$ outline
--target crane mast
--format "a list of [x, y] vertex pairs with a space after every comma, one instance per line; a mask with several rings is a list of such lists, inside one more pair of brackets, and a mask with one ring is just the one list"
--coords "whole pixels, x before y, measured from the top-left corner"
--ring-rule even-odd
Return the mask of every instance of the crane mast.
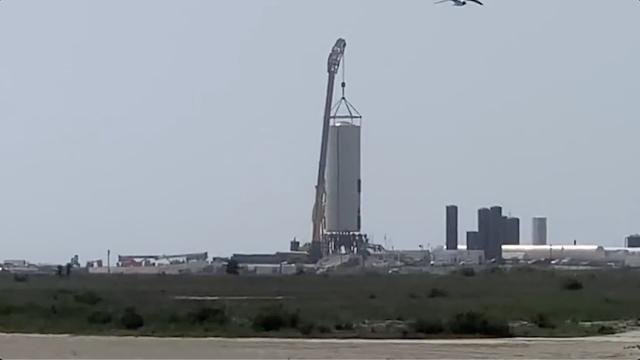
[[311, 257], [318, 259], [325, 255], [327, 251], [323, 242], [323, 238], [325, 214], [325, 201], [326, 197], [325, 174], [327, 159], [327, 153], [330, 123], [333, 98], [335, 83], [335, 77], [338, 72], [346, 47], [346, 41], [340, 37], [333, 47], [328, 59], [327, 72], [328, 70], [328, 78], [325, 107], [324, 112], [320, 155], [314, 205], [312, 218], [313, 222], [313, 229], [310, 253]]

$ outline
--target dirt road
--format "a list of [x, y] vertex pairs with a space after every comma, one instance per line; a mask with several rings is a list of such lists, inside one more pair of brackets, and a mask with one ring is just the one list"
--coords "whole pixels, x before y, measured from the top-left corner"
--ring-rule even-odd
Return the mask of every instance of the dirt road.
[[182, 358], [186, 359], [223, 358], [230, 359], [293, 358], [308, 359], [315, 358], [384, 359], [414, 358], [437, 359], [500, 358], [504, 359], [523, 358], [549, 359], [574, 358], [640, 359], [640, 331], [625, 334], [590, 338], [568, 339], [523, 339], [519, 338], [494, 340], [430, 340], [422, 341], [308, 340], [228, 339], [129, 338], [109, 337], [29, 335], [0, 335], [0, 359], [21, 358], [57, 358], [62, 359], [85, 358], [93, 359], [106, 358], [116, 359], [129, 358]]

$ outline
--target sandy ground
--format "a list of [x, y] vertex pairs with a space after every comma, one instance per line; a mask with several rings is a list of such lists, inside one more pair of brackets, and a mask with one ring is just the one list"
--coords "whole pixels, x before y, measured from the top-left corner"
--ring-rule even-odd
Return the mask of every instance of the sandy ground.
[[362, 359], [407, 359], [411, 358], [434, 359], [467, 359], [471, 358], [500, 359], [528, 358], [545, 359], [585, 358], [592, 359], [640, 359], [640, 331], [617, 335], [589, 338], [567, 339], [524, 339], [520, 338], [493, 340], [420, 340], [416, 341], [318, 340], [226, 339], [130, 338], [77, 336], [19, 335], [0, 334], [0, 359], [21, 358], [50, 358], [63, 359], [84, 358], [95, 359], [106, 358], [115, 359], [134, 358], [143, 359], [156, 358], [160, 359], [175, 358], [188, 359], [219, 358], [234, 359], [293, 358], [304, 359], [335, 358]]

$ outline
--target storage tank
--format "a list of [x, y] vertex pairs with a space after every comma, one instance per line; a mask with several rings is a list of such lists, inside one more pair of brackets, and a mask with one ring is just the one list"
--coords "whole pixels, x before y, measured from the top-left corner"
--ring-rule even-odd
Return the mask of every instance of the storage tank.
[[326, 178], [326, 232], [359, 232], [361, 228], [360, 213], [361, 187], [360, 169], [361, 157], [361, 127], [351, 122], [345, 121], [339, 121], [330, 126]]
[[547, 218], [543, 217], [534, 217], [532, 223], [532, 245], [547, 245]]

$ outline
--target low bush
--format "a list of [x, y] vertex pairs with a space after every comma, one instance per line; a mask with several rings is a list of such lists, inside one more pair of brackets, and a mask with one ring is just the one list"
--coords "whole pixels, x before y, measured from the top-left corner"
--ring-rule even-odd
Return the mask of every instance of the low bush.
[[18, 308], [16, 306], [10, 305], [1, 305], [0, 308], [0, 316], [7, 316], [17, 312]]
[[265, 309], [255, 316], [253, 320], [253, 326], [254, 330], [267, 332], [276, 331], [286, 328], [297, 328], [300, 322], [300, 318], [298, 312], [292, 313], [288, 312], [280, 307]]
[[452, 333], [462, 335], [480, 335], [500, 337], [507, 337], [511, 335], [509, 326], [506, 322], [493, 319], [490, 319], [481, 313], [470, 311], [469, 312], [461, 313], [455, 315], [448, 325]]
[[94, 311], [88, 316], [87, 321], [91, 324], [100, 324], [102, 325], [110, 323], [112, 320], [112, 316], [109, 312], [101, 311]]
[[94, 292], [92, 291], [87, 291], [74, 295], [74, 299], [76, 302], [88, 305], [95, 305], [102, 301], [101, 297]]
[[317, 328], [319, 333], [323, 334], [327, 334], [332, 332], [330, 327], [326, 325], [319, 325]]
[[204, 323], [213, 323], [221, 325], [225, 324], [228, 320], [228, 317], [224, 309], [218, 308], [204, 307], [189, 313], [187, 316], [191, 323], [203, 324]]
[[446, 330], [442, 321], [437, 319], [417, 319], [412, 325], [413, 330], [418, 333], [425, 334], [438, 334], [442, 333]]
[[499, 267], [495, 266], [497, 267], [492, 267], [486, 270], [487, 273], [490, 274], [505, 274], [505, 270], [503, 268]]
[[436, 298], [447, 297], [448, 295], [448, 294], [445, 290], [437, 288], [433, 288], [429, 291], [428, 296], [430, 298]]
[[353, 323], [347, 322], [345, 323], [338, 323], [334, 325], [335, 330], [340, 331], [347, 331], [355, 329]]
[[556, 326], [548, 317], [548, 316], [542, 313], [537, 313], [531, 320], [532, 324], [533, 323], [540, 328], [545, 329], [552, 329], [556, 328]]
[[298, 326], [298, 329], [302, 335], [311, 335], [313, 332], [315, 328], [315, 325], [311, 322], [304, 322]]
[[472, 277], [476, 275], [476, 273], [474, 269], [472, 268], [463, 268], [460, 270], [460, 274], [463, 276], [468, 277]]
[[144, 325], [144, 320], [142, 316], [138, 313], [135, 308], [129, 306], [123, 313], [120, 319], [122, 325], [125, 329], [132, 330], [136, 330], [140, 328]]
[[13, 280], [16, 282], [28, 282], [29, 278], [27, 274], [14, 274], [13, 276]]
[[575, 291], [576, 290], [580, 290], [584, 287], [582, 282], [577, 279], [568, 279], [564, 281], [563, 286], [564, 289], [569, 290]]
[[615, 329], [613, 327], [604, 325], [600, 325], [598, 329], [598, 334], [605, 335], [611, 335], [616, 333]]

